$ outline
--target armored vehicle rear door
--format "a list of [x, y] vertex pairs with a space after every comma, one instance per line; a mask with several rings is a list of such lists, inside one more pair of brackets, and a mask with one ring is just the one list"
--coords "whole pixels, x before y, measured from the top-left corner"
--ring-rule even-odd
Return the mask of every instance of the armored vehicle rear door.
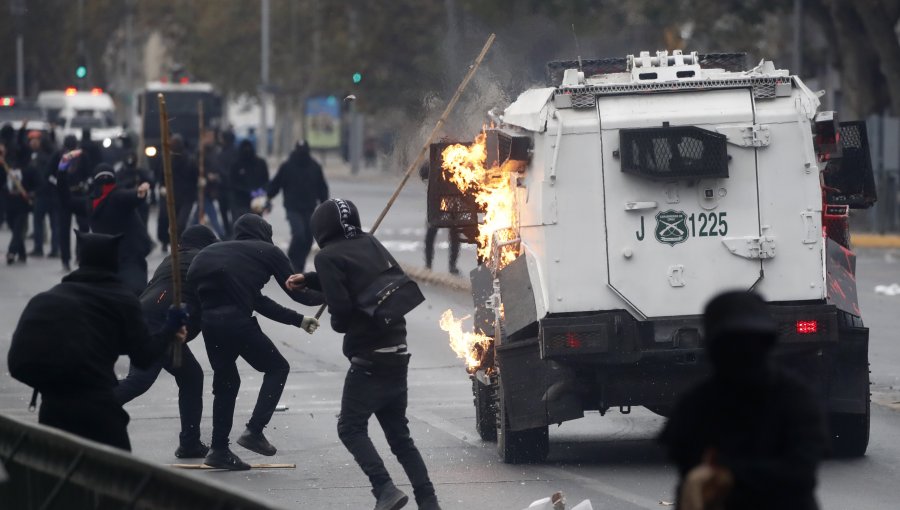
[[600, 97], [597, 104], [601, 125], [609, 285], [647, 318], [701, 314], [705, 302], [721, 289], [750, 288], [759, 277], [768, 248], [760, 233], [755, 147], [731, 144], [724, 133], [753, 133], [754, 114], [751, 93], [743, 89]]

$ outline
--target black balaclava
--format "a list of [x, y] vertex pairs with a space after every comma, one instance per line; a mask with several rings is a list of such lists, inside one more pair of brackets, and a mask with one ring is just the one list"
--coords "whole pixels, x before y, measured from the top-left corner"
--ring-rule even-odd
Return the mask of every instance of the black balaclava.
[[214, 232], [209, 228], [203, 225], [194, 225], [187, 228], [182, 234], [179, 247], [182, 250], [201, 249], [218, 241]]
[[768, 370], [768, 355], [777, 341], [777, 325], [768, 310], [764, 301], [756, 294], [744, 291], [731, 291], [719, 295], [707, 304], [703, 317], [706, 340], [706, 349], [712, 363], [715, 377], [739, 385], [754, 385], [764, 381]]
[[360, 217], [357, 207], [351, 201], [338, 198], [332, 198], [319, 205], [315, 210], [311, 218], [311, 225], [314, 237], [319, 246], [323, 247], [327, 244], [338, 239], [353, 239], [362, 233]]
[[271, 225], [259, 215], [251, 213], [247, 213], [238, 218], [233, 227], [234, 235], [234, 240], [260, 240], [274, 244], [272, 240], [273, 231]]
[[255, 148], [252, 143], [248, 140], [244, 140], [239, 143], [238, 149], [238, 156], [242, 163], [246, 165], [250, 163], [255, 160], [256, 154]]
[[74, 150], [78, 148], [78, 140], [76, 136], [70, 134], [65, 137], [63, 143], [63, 147], [66, 151], [70, 151]]
[[91, 269], [110, 272], [114, 273], [118, 271], [118, 255], [119, 243], [122, 237], [121, 235], [117, 235], [113, 236], [104, 234], [84, 232], [75, 230], [75, 234], [78, 241], [78, 259], [79, 267], [87, 269]]

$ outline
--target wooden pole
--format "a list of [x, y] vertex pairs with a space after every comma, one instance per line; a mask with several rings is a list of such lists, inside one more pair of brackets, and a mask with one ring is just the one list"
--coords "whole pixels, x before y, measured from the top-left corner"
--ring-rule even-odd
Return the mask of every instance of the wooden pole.
[[198, 164], [198, 223], [202, 225], [206, 225], [206, 221], [204, 208], [205, 202], [204, 198], [206, 181], [205, 180], [204, 155], [204, 119], [203, 100], [198, 100], [199, 123]]
[[[166, 205], [169, 223], [170, 247], [170, 259], [172, 267], [173, 289], [172, 304], [179, 307], [182, 302], [181, 297], [181, 277], [178, 244], [179, 246], [177, 219], [175, 204], [175, 193], [174, 182], [172, 173], [169, 122], [164, 95], [158, 92], [158, 99], [161, 133], [161, 139], [164, 176], [166, 191]], [[172, 360], [174, 368], [181, 367], [182, 347], [180, 343], [176, 341], [173, 345], [173, 356]]]
[[[374, 233], [380, 225], [386, 215], [391, 208], [405, 185], [414, 171], [423, 163], [431, 145], [458, 102], [461, 96], [479, 67], [495, 39], [495, 34], [491, 33], [482, 49], [446, 107], [415, 159], [408, 167], [400, 182], [384, 208], [373, 224], [370, 232]], [[319, 319], [327, 306], [323, 304], [314, 316]]]

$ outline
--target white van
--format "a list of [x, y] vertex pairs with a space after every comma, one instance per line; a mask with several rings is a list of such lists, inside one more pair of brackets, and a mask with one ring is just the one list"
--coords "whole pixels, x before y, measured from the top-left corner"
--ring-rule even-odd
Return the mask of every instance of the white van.
[[116, 124], [115, 105], [110, 95], [97, 88], [86, 91], [80, 91], [73, 88], [63, 90], [39, 92], [37, 105], [45, 111], [48, 121], [56, 126], [56, 134], [59, 140], [70, 134], [81, 140], [83, 129], [90, 128], [92, 140], [100, 142], [104, 148], [109, 148], [124, 132], [121, 126]]

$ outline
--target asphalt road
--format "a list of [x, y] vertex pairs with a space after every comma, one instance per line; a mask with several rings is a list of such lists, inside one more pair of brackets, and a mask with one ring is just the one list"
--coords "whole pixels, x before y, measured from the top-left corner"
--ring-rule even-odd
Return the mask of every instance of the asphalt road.
[[[412, 433], [425, 457], [444, 509], [489, 508], [517, 510], [559, 489], [565, 492], [570, 504], [588, 498], [596, 509], [656, 509], [671, 501], [675, 475], [653, 440], [664, 420], [640, 408], [625, 416], [613, 410], [603, 418], [596, 413], [551, 429], [550, 459], [543, 465], [511, 466], [498, 463], [493, 444], [480, 442], [474, 431], [474, 413], [469, 380], [437, 325], [439, 315], [449, 307], [459, 316], [470, 312], [471, 302], [468, 294], [423, 284], [428, 301], [409, 316], [409, 343], [413, 354], [410, 375], [410, 416]], [[265, 434], [280, 450], [275, 457], [261, 457], [234, 445], [236, 453], [249, 462], [296, 462], [297, 469], [241, 472], [192, 472], [185, 475], [213, 478], [291, 508], [367, 508], [373, 504], [367, 481], [336, 437], [336, 416], [347, 362], [340, 354], [340, 337], [325, 326], [313, 335], [263, 319], [263, 328], [276, 342], [293, 367], [281, 403], [288, 408], [276, 414]], [[867, 457], [855, 460], [829, 460], [822, 466], [818, 495], [823, 509], [895, 509], [899, 494], [896, 483], [900, 476], [900, 413], [889, 405], [900, 400], [900, 349], [895, 331], [900, 297], [874, 293], [875, 285], [900, 282], [899, 266], [891, 252], [875, 251], [862, 253], [859, 260], [859, 289], [865, 321], [871, 328], [871, 357], [877, 404], [873, 408], [872, 436]], [[150, 392], [125, 407], [132, 417], [130, 429], [135, 455], [163, 464], [173, 463], [178, 431], [176, 391], [173, 379], [164, 373]], [[57, 261], [36, 259], [24, 266], [0, 267], [0, 353], [7, 352], [10, 334], [28, 298], [56, 283], [62, 275]], [[422, 238], [424, 234], [424, 187], [415, 180], [403, 194], [381, 228], [380, 236], [403, 264], [422, 265]], [[372, 222], [392, 189], [393, 182], [365, 177], [332, 182], [333, 195], [353, 199], [361, 209], [364, 223]], [[30, 391], [0, 369], [0, 413], [36, 420], [26, 409]], [[241, 361], [242, 388], [236, 411], [234, 439], [248, 418], [262, 377]], [[372, 427], [373, 436], [400, 488], [410, 487], [376, 427]], [[278, 207], [271, 216], [278, 243], [286, 244], [288, 233], [283, 213]], [[459, 264], [464, 272], [474, 266], [474, 251], [465, 247]], [[203, 437], [209, 440], [211, 393], [204, 404]], [[204, 367], [208, 366], [201, 339], [190, 344]], [[435, 269], [446, 269], [446, 250], [439, 247]], [[267, 292], [284, 304], [291, 302], [272, 284]], [[0, 230], [0, 245], [5, 247], [10, 233]], [[209, 393], [212, 373], [207, 367], [205, 385]], [[152, 254], [151, 268], [160, 262], [161, 254]], [[118, 368], [123, 375], [128, 366], [121, 361]]]

